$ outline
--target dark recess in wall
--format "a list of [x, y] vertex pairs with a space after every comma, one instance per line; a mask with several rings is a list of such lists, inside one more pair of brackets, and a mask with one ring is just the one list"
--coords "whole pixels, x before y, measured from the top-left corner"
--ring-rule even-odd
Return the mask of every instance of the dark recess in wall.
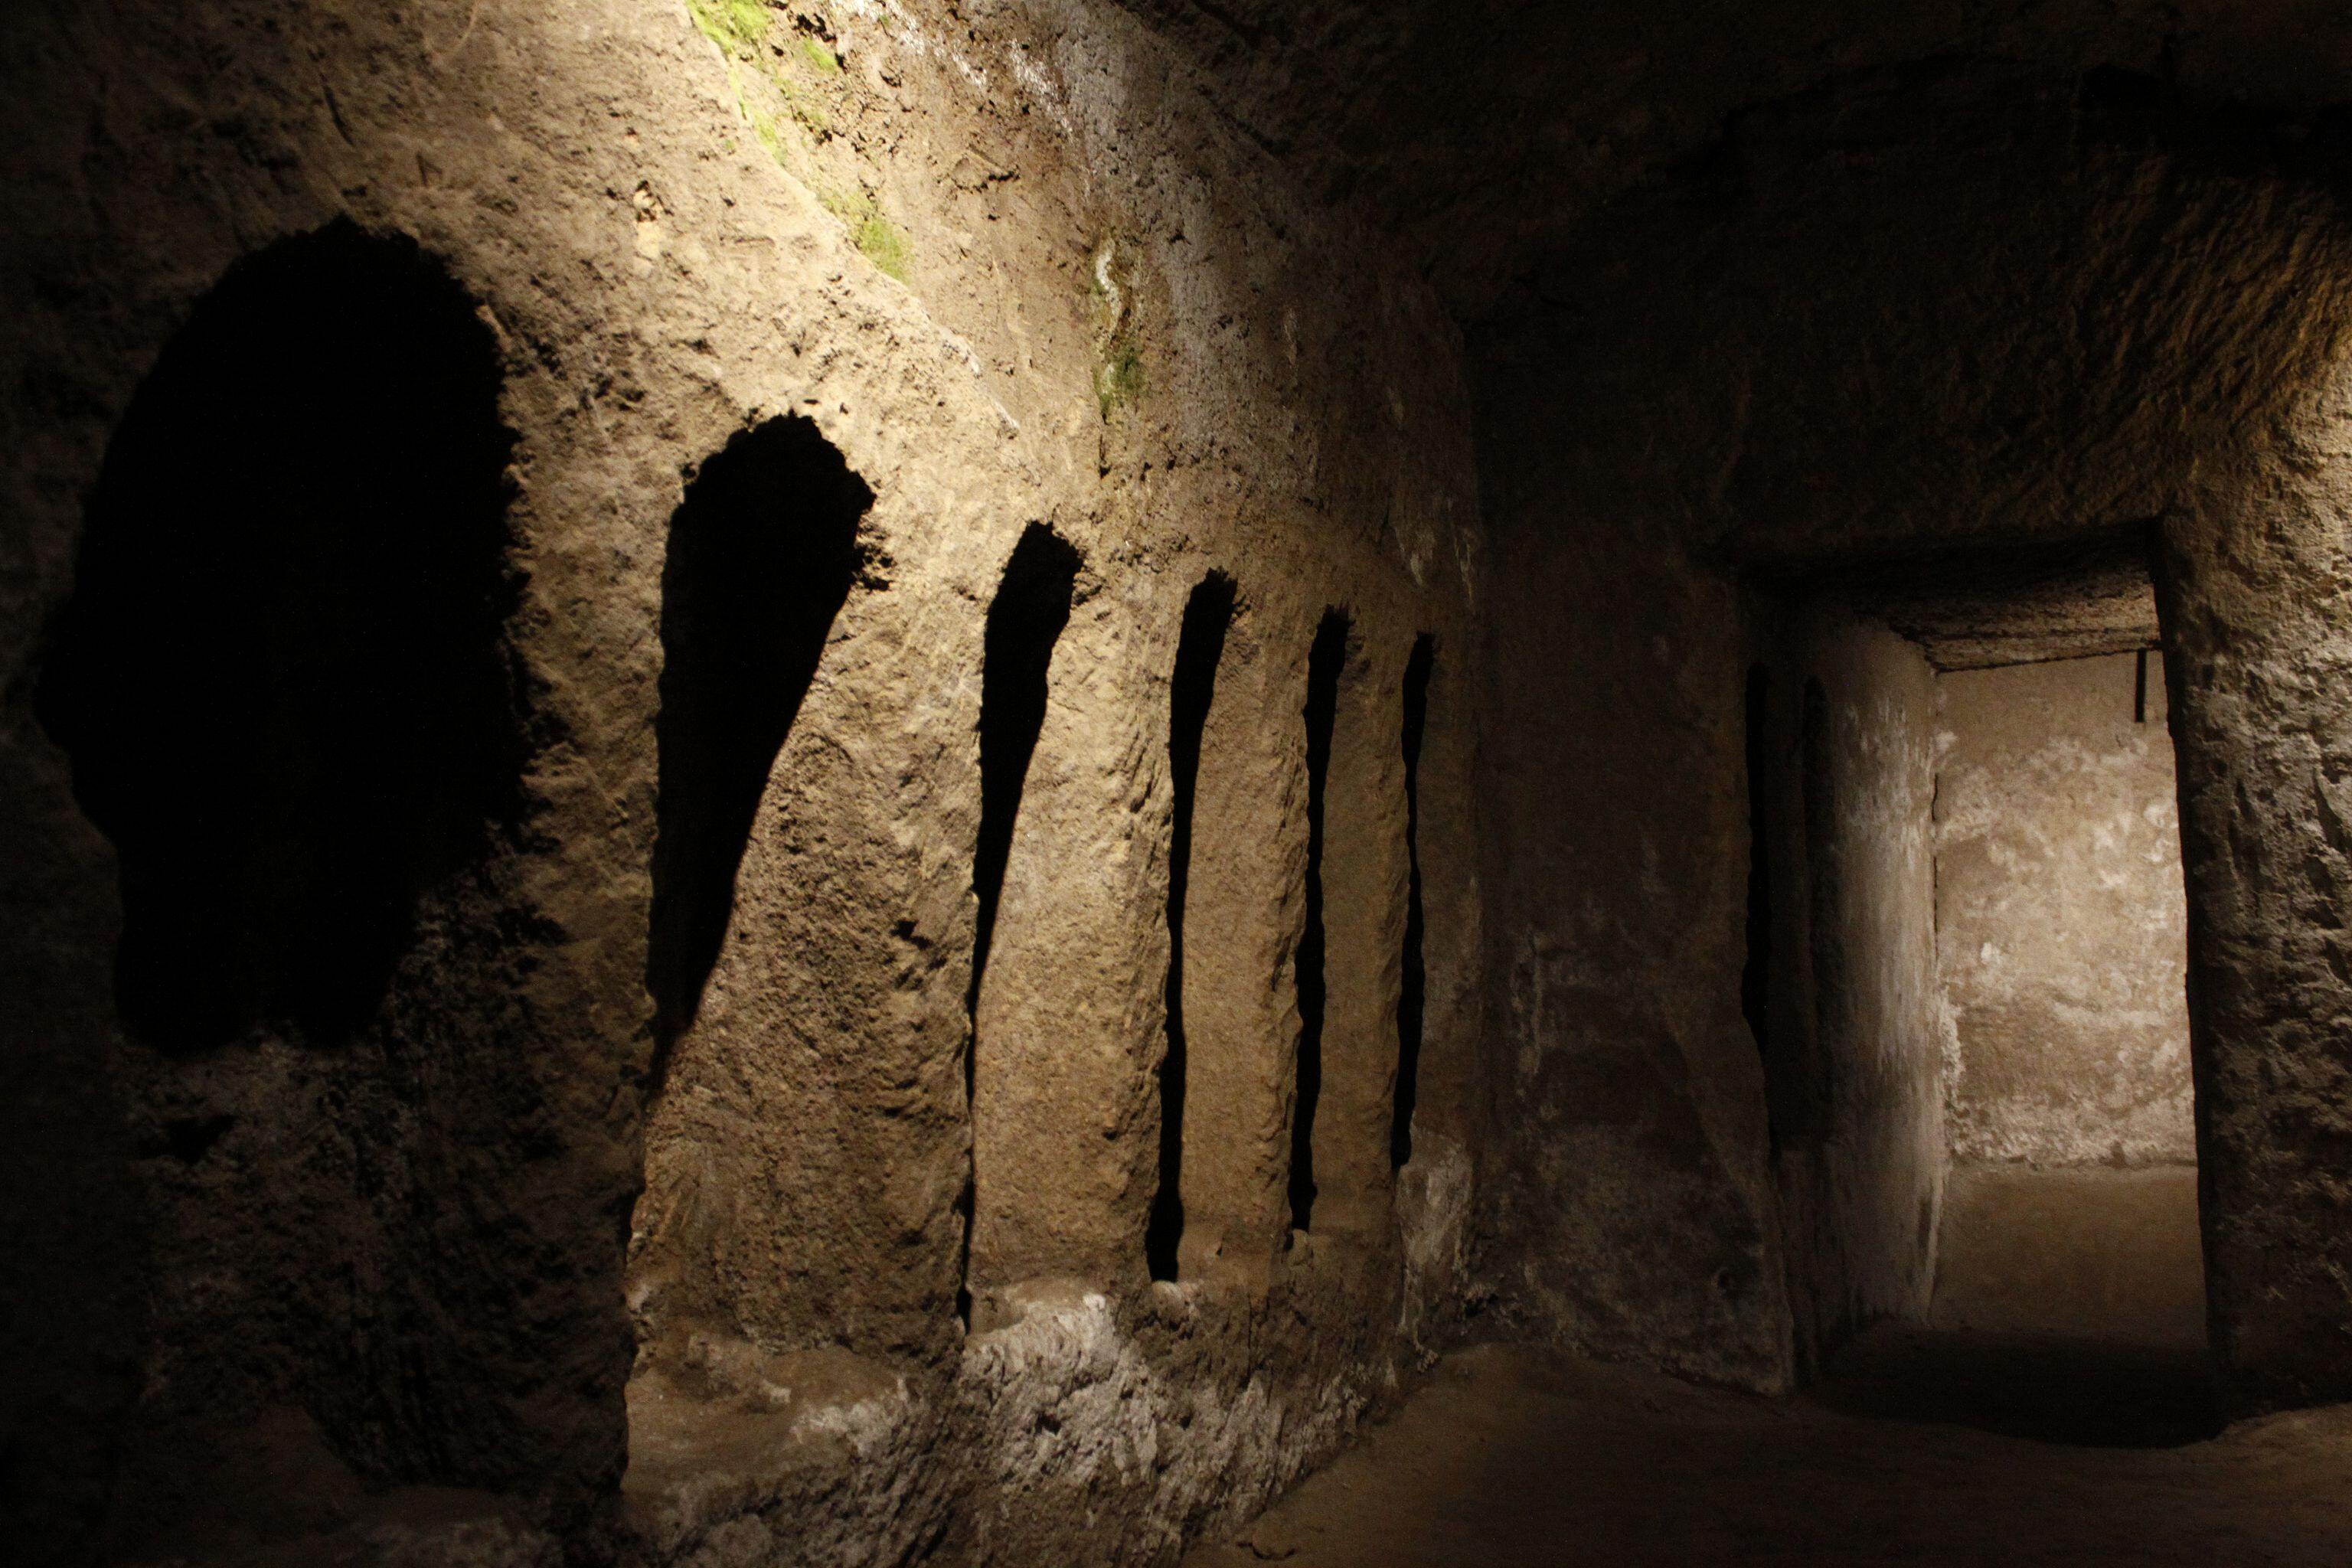
[[123, 916], [116, 968], [119, 1010], [132, 1033], [166, 1050], [202, 1049], [262, 1026], [288, 1027], [314, 1045], [340, 1040], [374, 1018], [414, 931], [418, 896], [486, 852], [496, 826], [515, 821], [525, 747], [502, 636], [517, 587], [506, 563], [509, 433], [500, 423], [499, 353], [465, 292], [411, 241], [373, 237], [341, 221], [241, 263], [199, 302], [124, 413], [89, 500], [72, 600], [58, 619], [37, 699], [41, 722], [72, 758], [78, 799], [119, 850]]
[[1835, 1112], [1831, 1052], [1845, 1018], [1846, 960], [1838, 928], [1841, 897], [1838, 842], [1838, 806], [1833, 752], [1832, 717], [1823, 684], [1817, 677], [1808, 677], [1802, 689], [1801, 725], [1802, 816], [1808, 878], [1809, 950], [1813, 981], [1815, 1046], [1789, 1095], [1792, 1136], [1801, 1127], [1816, 1139], [1828, 1135]]
[[647, 981], [656, 1008], [657, 1083], [671, 1044], [692, 1024], [732, 917], [737, 875], [772, 766], [814, 677], [831, 627], [858, 574], [857, 528], [873, 494], [809, 421], [788, 416], [738, 434], [694, 477], [672, 519], [664, 568], [661, 632], [665, 659], [656, 730], [659, 777]]
[[1307, 740], [1307, 851], [1305, 889], [1305, 923], [1297, 958], [1297, 1005], [1300, 1016], [1288, 1191], [1292, 1229], [1309, 1231], [1317, 1189], [1313, 1161], [1313, 1127], [1320, 1093], [1322, 1038], [1328, 996], [1322, 861], [1325, 844], [1325, 797], [1337, 716], [1339, 689], [1350, 636], [1349, 617], [1338, 609], [1326, 611], [1310, 648], [1304, 716]]
[[[982, 795], [972, 883], [978, 904], [972, 962], [966, 1001], [975, 1037], [967, 1042], [964, 1062], [967, 1106], [974, 1090], [977, 1010], [1025, 780], [1047, 710], [1049, 669], [1054, 649], [1069, 619], [1080, 558], [1076, 549], [1043, 523], [1031, 523], [1014, 546], [988, 613], [984, 636], [979, 742]], [[965, 1225], [963, 1272], [966, 1282], [958, 1304], [970, 1322], [969, 1261], [972, 1193], [968, 1185], [963, 1200]]]
[[1412, 1120], [1417, 1102], [1420, 1061], [1426, 1014], [1425, 911], [1419, 841], [1420, 812], [1420, 765], [1434, 657], [1434, 638], [1423, 633], [1414, 642], [1403, 676], [1402, 739], [1406, 806], [1405, 837], [1408, 865], [1408, 892], [1398, 1018], [1400, 1054], [1393, 1104], [1391, 1152], [1392, 1168], [1402, 1169], [1412, 1154]]
[[[1772, 961], [1772, 878], [1769, 756], [1769, 677], [1766, 666], [1759, 661], [1749, 666], [1745, 690], [1745, 760], [1748, 803], [1749, 857], [1746, 916], [1746, 954], [1741, 984], [1741, 1007], [1765, 1067], [1769, 1087], [1775, 1054], [1769, 1026], [1769, 982]], [[1773, 1096], [1768, 1091], [1767, 1108], [1770, 1146], [1777, 1154], [1780, 1145], [1779, 1120], [1771, 1115]]]
[[1175, 1280], [1183, 1222], [1181, 1185], [1186, 1055], [1182, 1001], [1184, 907], [1189, 882], [1196, 787], [1204, 731], [1213, 702], [1215, 679], [1235, 605], [1235, 584], [1222, 573], [1211, 573], [1192, 590], [1183, 616], [1171, 683], [1170, 761], [1172, 795], [1167, 913], [1170, 955], [1165, 991], [1167, 1040], [1159, 1077], [1160, 1116], [1157, 1190], [1147, 1226], [1146, 1255], [1151, 1279]]

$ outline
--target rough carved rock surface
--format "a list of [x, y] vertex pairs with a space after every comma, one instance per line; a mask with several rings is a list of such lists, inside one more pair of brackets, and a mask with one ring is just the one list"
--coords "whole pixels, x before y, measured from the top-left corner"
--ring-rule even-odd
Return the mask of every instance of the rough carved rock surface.
[[[2352, 1394], [2343, 941], [2345, 335], [2352, 307], [2341, 89], [2352, 21], [2325, 0], [1534, 5], [1158, 0], [416, 0], [401, 4], [18, 5], [0, 24], [0, 123], [19, 216], [0, 245], [0, 1440], [33, 1552], [68, 1558], [359, 1551], [392, 1561], [1170, 1561], [1327, 1458], [1470, 1325], [1756, 1390], [1789, 1389], [1866, 1321], [1926, 1312], [1948, 1144], [1931, 833], [1936, 670], [2162, 645], [2179, 774], [2214, 1346], [2240, 1409]], [[1190, 608], [1228, 593], [1207, 696], [1175, 716]], [[368, 659], [383, 619], [421, 656]]]
[[2065, 1165], [2195, 1163], [2189, 1030], [2183, 985], [2186, 943], [2176, 788], [2160, 672], [2126, 655], [1948, 675], [1939, 679], [1941, 742], [1935, 801], [1937, 937], [1942, 983], [1955, 1028], [1948, 1139], [1954, 1158]]
[[[1339, 1443], [1459, 1319], [1475, 1045], [1466, 627], [1478, 551], [1456, 335], [1425, 288], [1371, 265], [1351, 218], [1317, 206], [1198, 100], [1150, 34], [1108, 8], [635, 5], [117, 8], [12, 15], [7, 136], [37, 221], [6, 246], [8, 384], [47, 390], [10, 407], [8, 868], [11, 920], [10, 1191], [64, 1178], [85, 1196], [71, 1219], [11, 1204], [11, 1433], [41, 1431], [64, 1537], [130, 1542], [212, 1485], [211, 1453], [258, 1415], [293, 1409], [311, 1470], [507, 1489], [531, 1521], [664, 1560], [1061, 1559], [1116, 1539], [1140, 1560], [1244, 1514]], [[185, 1058], [121, 1032], [109, 999], [116, 866], [70, 795], [68, 751], [30, 710], [35, 637], [74, 584], [82, 499], [132, 392], [215, 279], [280, 240], [346, 225], [359, 247], [405, 235], [466, 300], [497, 360], [516, 604], [502, 630], [526, 762], [519, 826], [425, 896], [386, 1008], [340, 1048], [275, 1021]], [[659, 826], [664, 647], [691, 678], [664, 595], [717, 575], [683, 615], [726, 616], [728, 574], [774, 572], [773, 604], [816, 604], [818, 492], [855, 481], [853, 577], [814, 631], [815, 668], [766, 716], [709, 716], [736, 753], [782, 721], [754, 792], [697, 1007], [657, 1019], [645, 977]], [[1167, 685], [1186, 596], [1211, 570], [1230, 574], [1241, 602], [1203, 776], [1192, 893], [1202, 994], [1243, 1009], [1227, 1048], [1243, 1116], [1199, 1133], [1246, 1140], [1227, 1234], [1174, 1286], [1145, 1276], [1166, 952]], [[1376, 1200], [1346, 1233], [1289, 1239], [1266, 1176], [1291, 1103], [1307, 644], [1331, 606], [1351, 617], [1363, 685], [1334, 775], [1332, 824], [1393, 908], [1331, 911], [1330, 982], [1369, 1009], [1326, 1023], [1328, 1124]], [[958, 1307], [971, 1142], [965, 1110], [987, 612], [1017, 540], [1046, 528], [1081, 562], [1013, 833], [980, 1015], [981, 1205], [969, 1337]], [[1422, 637], [1437, 643], [1418, 847], [1429, 928], [1420, 1158], [1391, 1216], [1385, 1098], [1396, 1058], [1404, 813], [1396, 684]], [[767, 471], [772, 517], [708, 524], [737, 442], [788, 431]], [[988, 1157], [987, 1118], [1025, 1090], [1018, 1114], [1043, 1161], [1025, 1176]], [[725, 553], [727, 526], [811, 540], [803, 554]], [[718, 563], [664, 579], [668, 552], [714, 529]], [[131, 1433], [118, 1473], [90, 1461]]]

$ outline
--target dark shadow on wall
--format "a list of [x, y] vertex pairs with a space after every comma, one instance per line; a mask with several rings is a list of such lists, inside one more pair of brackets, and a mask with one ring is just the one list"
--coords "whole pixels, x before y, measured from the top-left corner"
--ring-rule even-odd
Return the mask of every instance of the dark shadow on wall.
[[1327, 949], [1322, 868], [1326, 811], [1326, 791], [1336, 724], [1339, 685], [1352, 630], [1348, 616], [1334, 608], [1324, 615], [1309, 651], [1307, 696], [1303, 710], [1307, 745], [1307, 851], [1305, 890], [1305, 924], [1297, 958], [1297, 1005], [1300, 1016], [1287, 1197], [1293, 1230], [1310, 1231], [1317, 1185], [1313, 1158], [1313, 1130], [1321, 1091], [1323, 1033], [1328, 999]]
[[1808, 677], [1803, 686], [1801, 709], [1801, 809], [1808, 868], [1809, 945], [1812, 979], [1816, 1044], [1788, 1100], [1795, 1125], [1784, 1129], [1784, 1135], [1803, 1134], [1809, 1143], [1826, 1134], [1835, 1120], [1835, 1073], [1828, 1043], [1842, 1038], [1848, 1005], [1848, 957], [1840, 937], [1843, 890], [1841, 878], [1838, 794], [1832, 714], [1825, 689], [1819, 677]]
[[119, 849], [123, 913], [116, 974], [121, 1016], [132, 1034], [167, 1051], [215, 1047], [263, 1025], [333, 1044], [373, 1018], [412, 937], [418, 894], [484, 852], [494, 826], [517, 818], [524, 744], [501, 634], [518, 587], [506, 563], [509, 432], [501, 424], [497, 347], [464, 291], [410, 240], [375, 238], [341, 221], [242, 263], [200, 302], [131, 402], [90, 495], [72, 600], [58, 620], [36, 700], [41, 722], [72, 758], [78, 800]]
[[1403, 676], [1402, 739], [1406, 808], [1405, 837], [1408, 868], [1407, 903], [1398, 1016], [1400, 1057], [1393, 1101], [1391, 1155], [1392, 1168], [1402, 1170], [1412, 1154], [1412, 1121], [1417, 1103], [1421, 1057], [1425, 1025], [1427, 988], [1423, 883], [1419, 845], [1420, 808], [1420, 764], [1433, 669], [1434, 638], [1424, 633], [1415, 639]]
[[[612, 1249], [609, 1223], [549, 1197], [578, 1170], [519, 1130], [544, 1107], [515, 1063], [533, 1047], [516, 993], [532, 947], [561, 934], [485, 868], [534, 851], [521, 776], [539, 736], [508, 639], [522, 582], [512, 562], [499, 349], [466, 290], [413, 241], [338, 222], [241, 261], [196, 302], [123, 411], [88, 499], [73, 595], [54, 621], [33, 705], [73, 767], [76, 799], [115, 846], [121, 924], [109, 934], [121, 1029], [148, 1048], [119, 1050], [88, 1024], [22, 1081], [65, 1100], [60, 1073], [108, 1073], [136, 1122], [116, 1162], [124, 1196], [63, 1163], [85, 1257], [35, 1260], [14, 1249], [15, 1295], [62, 1316], [100, 1273], [131, 1271], [88, 1248], [116, 1244], [100, 1206], [136, 1207], [148, 1245], [135, 1265], [141, 1326], [76, 1321], [65, 1331], [142, 1383], [105, 1444], [112, 1476], [84, 1518], [132, 1541], [189, 1504], [267, 1512], [272, 1498], [216, 1478], [267, 1458], [247, 1442], [261, 1410], [300, 1411], [305, 1469], [487, 1484], [598, 1475], [608, 1458], [593, 1376], [553, 1346], [604, 1310], [578, 1285]], [[6, 1434], [0, 1493], [40, 1482], [24, 1442], [68, 1450], [81, 1436], [40, 1426]], [[59, 1426], [112, 1422], [87, 1389], [73, 1389]], [[231, 1047], [277, 1035], [306, 1055]]]
[[1748, 802], [1749, 858], [1747, 891], [1745, 964], [1741, 980], [1741, 1008], [1766, 1070], [1768, 1126], [1771, 1151], [1778, 1155], [1781, 1132], [1772, 1111], [1773, 1066], [1777, 1056], [1770, 1024], [1773, 910], [1769, 676], [1766, 666], [1759, 661], [1749, 666], [1745, 690], [1745, 761]]
[[1186, 1056], [1182, 998], [1185, 899], [1189, 884], [1195, 799], [1203, 738], [1213, 699], [1214, 684], [1235, 605], [1235, 584], [1221, 573], [1212, 573], [1192, 591], [1184, 612], [1171, 685], [1170, 762], [1172, 796], [1167, 916], [1171, 952], [1165, 987], [1167, 1040], [1159, 1076], [1160, 1120], [1157, 1188], [1147, 1227], [1146, 1254], [1150, 1279], [1175, 1280], [1184, 1219], [1181, 1194]]
[[[1076, 549], [1043, 523], [1031, 523], [1014, 546], [988, 613], [984, 638], [979, 741], [982, 801], [971, 880], [978, 905], [972, 962], [966, 1001], [973, 1029], [1027, 773], [1049, 704], [1048, 675], [1054, 649], [1070, 617], [1080, 558]], [[969, 1324], [971, 1228], [974, 1194], [968, 1185], [963, 1200], [965, 1231], [959, 1312]], [[967, 1107], [974, 1092], [977, 1036], [967, 1042], [964, 1064]]]
[[975, 1006], [983, 977], [1026, 775], [1045, 718], [1051, 656], [1071, 614], [1079, 554], [1047, 526], [1032, 523], [1024, 532], [1010, 558], [988, 616], [984, 642], [982, 713], [979, 726], [982, 806], [974, 859], [973, 886], [979, 907], [969, 1000]]
[[659, 1076], [670, 1045], [693, 1023], [733, 915], [737, 875], [773, 763], [809, 690], [832, 626], [860, 571], [857, 526], [875, 498], [811, 421], [788, 416], [740, 433], [695, 476], [672, 520], [664, 570], [661, 633], [665, 657], [656, 732], [659, 780], [647, 983], [656, 1005]]

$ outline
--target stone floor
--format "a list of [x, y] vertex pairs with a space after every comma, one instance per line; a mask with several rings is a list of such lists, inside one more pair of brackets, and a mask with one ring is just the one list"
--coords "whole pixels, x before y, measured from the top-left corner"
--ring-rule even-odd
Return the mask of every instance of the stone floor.
[[2194, 1173], [1964, 1173], [1955, 1184], [1937, 1313], [1928, 1327], [1881, 1326], [1847, 1349], [1821, 1384], [1795, 1400], [1768, 1400], [1523, 1346], [1479, 1346], [1449, 1358], [1398, 1416], [1231, 1542], [1197, 1551], [1188, 1568], [1286, 1563], [1296, 1568], [1560, 1568], [1572, 1564], [1928, 1565], [2174, 1564], [2201, 1568], [2352, 1564], [2352, 1407], [2271, 1417], [2221, 1430], [2198, 1331]]
[[2188, 1348], [2204, 1344], [2204, 1301], [2194, 1166], [2035, 1170], [2022, 1166], [1966, 1163], [1955, 1166], [1948, 1180], [1939, 1241], [1934, 1323], [1941, 1328]]
[[[1197, 1551], [1188, 1568], [1238, 1568], [1278, 1560], [1297, 1568], [1559, 1568], [1569, 1565], [1942, 1565], [2173, 1564], [2208, 1568], [2352, 1563], [2352, 1408], [2266, 1418], [2190, 1446], [2116, 1447], [2053, 1441], [2078, 1396], [2133, 1380], [2111, 1366], [2083, 1382], [2045, 1377], [1994, 1385], [1995, 1397], [1974, 1405], [1948, 1381], [1927, 1414], [1864, 1414], [1908, 1347], [1874, 1344], [1875, 1374], [1852, 1389], [1789, 1402], [1756, 1398], [1523, 1347], [1482, 1346], [1452, 1357], [1401, 1415], [1230, 1542]], [[2167, 1410], [2161, 1376], [2138, 1390], [2142, 1409]], [[2165, 1435], [2144, 1424], [2127, 1433], [2144, 1443]]]

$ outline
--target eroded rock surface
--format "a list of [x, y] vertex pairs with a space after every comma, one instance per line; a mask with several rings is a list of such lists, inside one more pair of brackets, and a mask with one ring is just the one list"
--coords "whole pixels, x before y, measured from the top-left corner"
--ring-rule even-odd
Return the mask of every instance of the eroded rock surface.
[[2339, 1397], [2352, 1384], [2344, 1166], [2342, 360], [2352, 289], [2339, 95], [2348, 24], [2317, 4], [1441, 5], [1079, 0], [420, 0], [398, 5], [17, 6], [0, 26], [0, 124], [18, 217], [0, 244], [0, 900], [2, 1453], [25, 1549], [66, 1562], [369, 1553], [389, 1562], [1163, 1562], [1245, 1518], [1335, 1451], [1465, 1332], [1515, 1335], [1759, 1392], [1790, 1389], [1869, 1320], [1927, 1311], [1948, 1144], [1932, 846], [1936, 669], [2163, 645], [2182, 803], [2191, 1030], [2216, 1348], [2242, 1407]]

